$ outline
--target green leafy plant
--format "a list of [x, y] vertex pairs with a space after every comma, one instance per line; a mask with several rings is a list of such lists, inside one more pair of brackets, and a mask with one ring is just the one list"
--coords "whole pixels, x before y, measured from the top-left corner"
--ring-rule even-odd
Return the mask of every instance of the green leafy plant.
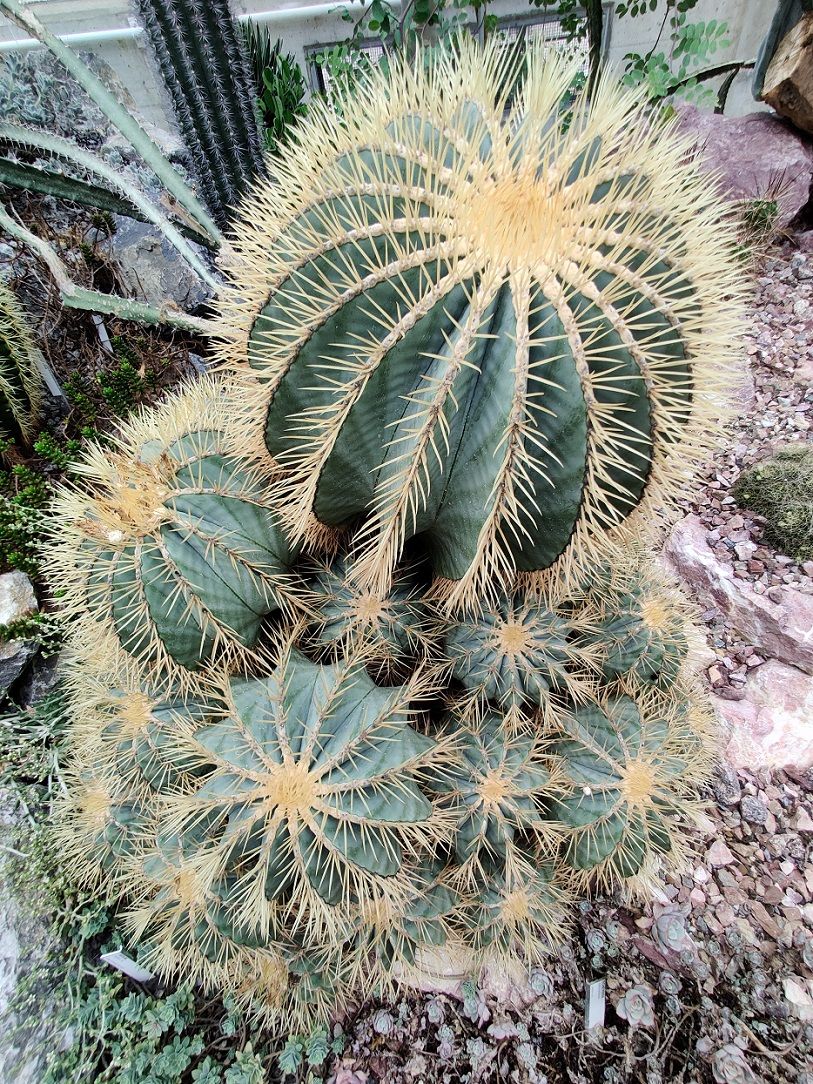
[[42, 474], [23, 464], [16, 464], [9, 470], [0, 471], [0, 571], [18, 570], [35, 577], [39, 568], [40, 546], [45, 524], [45, 513], [52, 499], [51, 487]]
[[266, 149], [273, 152], [284, 142], [291, 128], [307, 113], [305, 80], [302, 71], [292, 54], [283, 53], [281, 41], [272, 42], [267, 26], [249, 20], [242, 24], [244, 39], [253, 70], [254, 88], [264, 141]]
[[648, 511], [670, 501], [711, 441], [707, 429], [735, 347], [741, 297], [730, 222], [668, 128], [644, 124], [639, 99], [606, 80], [574, 93], [574, 67], [531, 47], [523, 57], [462, 38], [427, 64], [394, 60], [336, 115], [325, 102], [311, 108], [274, 181], [256, 189], [241, 211], [220, 325], [225, 371], [124, 422], [110, 448], [90, 447], [55, 504], [48, 564], [72, 618], [66, 673], [74, 719], [57, 837], [66, 865], [118, 907], [129, 941], [163, 981], [190, 981], [232, 998], [248, 1017], [292, 1032], [282, 1067], [298, 1071], [326, 1056], [319, 1026], [332, 1006], [419, 975], [428, 953], [448, 954], [466, 975], [497, 958], [512, 965], [540, 959], [566, 928], [568, 899], [599, 884], [640, 892], [687, 852], [711, 758], [710, 726], [692, 694], [681, 607], [657, 582], [642, 555]]

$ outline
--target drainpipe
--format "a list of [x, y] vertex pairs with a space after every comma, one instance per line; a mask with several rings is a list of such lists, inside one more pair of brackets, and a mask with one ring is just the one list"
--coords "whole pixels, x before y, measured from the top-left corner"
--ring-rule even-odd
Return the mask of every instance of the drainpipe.
[[[337, 2], [332, 2], [238, 15], [238, 21], [244, 22], [251, 21], [279, 26], [310, 19], [317, 19], [332, 14], [336, 14]], [[91, 32], [79, 32], [60, 35], [62, 41], [67, 45], [79, 48], [90, 48], [100, 44], [138, 39], [144, 32], [142, 27], [136, 25]], [[0, 41], [0, 54], [31, 50], [42, 47], [40, 42], [33, 38], [21, 38], [13, 40]], [[358, 11], [371, 5], [372, 0], [363, 0], [363, 5], [359, 5]], [[393, 7], [401, 7], [400, 1], [396, 0]]]

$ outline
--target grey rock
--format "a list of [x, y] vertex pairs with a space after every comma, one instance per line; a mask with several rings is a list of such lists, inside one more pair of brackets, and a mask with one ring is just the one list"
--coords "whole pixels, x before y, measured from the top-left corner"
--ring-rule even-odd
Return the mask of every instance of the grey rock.
[[762, 800], [752, 795], [744, 795], [740, 802], [740, 809], [743, 819], [749, 823], [760, 826], [766, 823], [768, 812], [767, 808]]
[[[21, 619], [37, 610], [38, 605], [31, 582], [25, 574], [18, 570], [0, 575], [0, 625], [6, 625]], [[37, 644], [18, 640], [0, 641], [0, 694], [4, 693], [23, 673], [29, 663], [39, 650]]]
[[[210, 290], [157, 229], [151, 225], [122, 217], [115, 216], [116, 229], [111, 239], [112, 257], [118, 265], [125, 283], [136, 298], [157, 306], [165, 306], [168, 302], [185, 311], [192, 311], [210, 296]], [[202, 256], [205, 250], [197, 249]]]
[[722, 764], [712, 782], [712, 786], [715, 798], [720, 805], [730, 807], [735, 806], [740, 801], [741, 790], [736, 771], [727, 764]]
[[773, 586], [763, 595], [757, 593], [749, 583], [735, 578], [730, 567], [722, 562], [707, 542], [705, 526], [697, 516], [689, 515], [676, 524], [665, 546], [664, 555], [672, 570], [700, 596], [704, 605], [712, 603], [729, 617], [732, 626], [740, 632], [746, 642], [755, 646], [762, 657], [770, 657], [797, 668], [808, 674], [813, 674], [813, 596], [789, 586]]

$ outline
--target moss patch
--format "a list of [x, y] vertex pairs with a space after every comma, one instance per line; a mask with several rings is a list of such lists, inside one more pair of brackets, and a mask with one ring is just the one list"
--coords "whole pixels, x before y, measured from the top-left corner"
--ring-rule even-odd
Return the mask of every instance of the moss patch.
[[742, 473], [732, 491], [738, 503], [762, 516], [766, 521], [764, 532], [765, 539], [778, 550], [800, 563], [813, 559], [813, 447], [796, 443], [787, 447]]

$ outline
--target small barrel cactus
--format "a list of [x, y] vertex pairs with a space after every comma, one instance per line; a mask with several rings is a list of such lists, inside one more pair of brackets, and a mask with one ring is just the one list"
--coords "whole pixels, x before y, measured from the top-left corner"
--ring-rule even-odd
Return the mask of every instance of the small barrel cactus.
[[158, 679], [167, 676], [181, 682], [213, 658], [247, 658], [258, 641], [263, 618], [283, 604], [291, 594], [289, 568], [295, 554], [270, 514], [262, 472], [224, 454], [224, 441], [217, 427], [223, 386], [208, 379], [170, 400], [166, 405], [125, 424], [112, 449], [95, 444], [74, 469], [80, 480], [63, 488], [54, 505], [54, 543], [50, 551], [51, 576], [69, 611], [81, 617], [89, 613], [102, 625], [113, 628], [123, 648]]
[[706, 443], [706, 419], [720, 415], [713, 391], [724, 386], [736, 332], [741, 275], [733, 255], [733, 239], [705, 178], [692, 163], [684, 139], [644, 115], [635, 96], [605, 79], [592, 94], [568, 93], [577, 69], [530, 46], [522, 72], [507, 65], [500, 50], [463, 42], [433, 66], [392, 64], [346, 105], [339, 125], [328, 105], [313, 107], [271, 180], [245, 200], [236, 222], [231, 291], [222, 307], [224, 353], [245, 385], [233, 416], [236, 446], [272, 458], [284, 473], [273, 498], [297, 538], [308, 537], [316, 522], [340, 529], [366, 517], [355, 538], [359, 576], [376, 591], [385, 586], [408, 537], [420, 534], [428, 541], [439, 592], [456, 605], [476, 604], [516, 573], [589, 568], [641, 504], [664, 503]]
[[573, 696], [579, 695], [578, 667], [585, 667], [592, 654], [587, 643], [580, 651], [575, 649], [572, 640], [574, 628], [569, 619], [541, 599], [521, 592], [510, 596], [504, 596], [481, 613], [463, 616], [449, 622], [445, 628], [444, 650], [450, 661], [452, 676], [461, 682], [468, 694], [463, 699], [480, 706], [488, 702], [504, 711], [524, 712], [549, 707], [553, 694], [566, 692]]
[[317, 618], [313, 631], [313, 641], [320, 646], [344, 655], [363, 643], [370, 650], [372, 663], [389, 669], [402, 668], [421, 655], [429, 640], [429, 611], [416, 570], [408, 568], [398, 570], [388, 591], [380, 595], [357, 583], [345, 559], [339, 556], [330, 561], [320, 563], [308, 586], [312, 594], [311, 606]]
[[588, 878], [606, 885], [641, 882], [652, 876], [658, 856], [682, 853], [686, 821], [698, 807], [692, 791], [708, 772], [710, 760], [702, 717], [696, 721], [685, 712], [681, 701], [663, 699], [650, 692], [634, 698], [627, 695], [615, 696], [601, 704], [589, 704], [577, 708], [561, 726], [564, 736], [551, 742], [551, 753], [558, 757], [565, 783], [573, 788], [570, 794], [551, 802], [551, 815], [571, 830], [564, 845], [564, 859], [586, 884]]

